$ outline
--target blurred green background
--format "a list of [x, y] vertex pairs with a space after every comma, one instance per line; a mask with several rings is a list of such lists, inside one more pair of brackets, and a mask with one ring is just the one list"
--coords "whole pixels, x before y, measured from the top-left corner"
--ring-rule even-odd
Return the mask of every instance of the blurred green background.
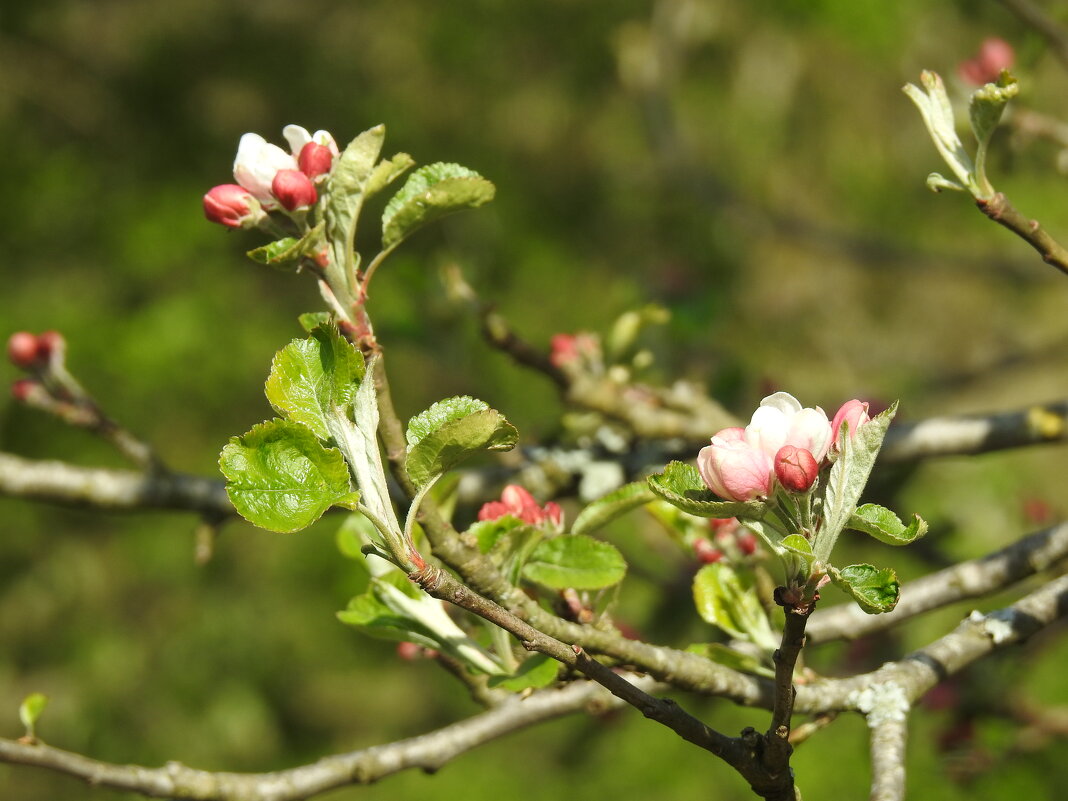
[[[1017, 48], [1022, 107], [1062, 116], [1068, 77], [1038, 38], [993, 1], [759, 0], [425, 2], [43, 0], [0, 7], [1, 331], [60, 329], [69, 341], [69, 365], [114, 416], [155, 443], [173, 468], [212, 476], [221, 444], [269, 415], [261, 390], [272, 354], [299, 331], [295, 315], [321, 305], [311, 281], [258, 267], [241, 254], [262, 240], [206, 223], [199, 198], [211, 185], [227, 182], [239, 135], [253, 130], [279, 143], [286, 122], [330, 130], [342, 144], [379, 121], [387, 125], [386, 153], [465, 163], [498, 184], [497, 201], [420, 233], [376, 278], [371, 306], [404, 415], [448, 394], [474, 393], [504, 411], [531, 443], [554, 433], [561, 408], [551, 387], [481, 345], [474, 322], [444, 299], [438, 269], [452, 263], [533, 342], [546, 345], [553, 332], [604, 329], [621, 311], [654, 300], [674, 317], [652, 340], [661, 377], [697, 379], [741, 416], [772, 386], [829, 409], [852, 396], [902, 401], [902, 417], [999, 409], [1065, 396], [1068, 283], [1007, 232], [983, 220], [966, 197], [930, 195], [923, 179], [942, 166], [901, 85], [931, 67], [963, 98], [954, 68], [992, 34]], [[18, 736], [17, 703], [34, 690], [52, 697], [39, 731], [48, 742], [103, 759], [155, 765], [174, 758], [201, 768], [264, 771], [423, 732], [476, 711], [451, 679], [432, 665], [400, 663], [389, 645], [364, 639], [334, 620], [361, 580], [333, 545], [334, 519], [293, 537], [230, 524], [208, 566], [194, 565], [191, 514], [108, 515], [0, 499], [0, 733]], [[547, 799], [592, 789], [611, 798], [749, 798], [730, 770], [630, 711], [601, 720], [567, 719], [501, 741], [459, 759], [433, 778], [413, 773], [327, 795], [328, 799], [410, 799], [436, 792], [467, 799]], [[1059, 740], [1024, 748], [1016, 725], [989, 711], [1011, 689], [1040, 706], [1068, 702], [1062, 676], [1066, 645], [1050, 637], [974, 668], [961, 683], [961, 704], [985, 712], [965, 748], [939, 748], [961, 710], [918, 711], [909, 749], [912, 798], [1053, 798], [1068, 779], [1068, 749]], [[1063, 447], [929, 463], [903, 478], [896, 506], [928, 517], [935, 531], [920, 554], [874, 554], [908, 580], [944, 560], [984, 553], [1065, 512]], [[642, 570], [624, 587], [622, 611], [653, 638], [674, 644], [710, 638], [685, 599], [692, 563], [647, 545], [636, 521], [612, 534]], [[1055, 169], [1061, 146], [1013, 133], [1011, 124], [997, 138], [990, 168], [995, 185], [1060, 237], [1068, 236], [1065, 177]], [[868, 780], [864, 721], [843, 718], [798, 751], [795, 769], [807, 798], [864, 797]], [[0, 400], [0, 449], [27, 456], [123, 466], [99, 441]], [[865, 649], [826, 646], [811, 657], [826, 671], [867, 669], [947, 631], [968, 610], [957, 607]], [[126, 798], [31, 769], [0, 766], [0, 796], [21, 800]], [[764, 725], [765, 715], [712, 700], [685, 701], [721, 731]], [[652, 578], [683, 588], [655, 606]], [[1068, 21], [1068, 3], [1045, 4]]]

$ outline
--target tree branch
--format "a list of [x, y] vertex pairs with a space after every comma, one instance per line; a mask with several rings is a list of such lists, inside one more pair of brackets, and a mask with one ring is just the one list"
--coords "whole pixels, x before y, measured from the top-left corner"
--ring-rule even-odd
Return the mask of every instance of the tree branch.
[[852, 602], [819, 610], [813, 614], [808, 625], [809, 644], [841, 639], [853, 640], [875, 632], [888, 629], [913, 616], [963, 600], [978, 597], [1002, 590], [1027, 577], [1047, 569], [1068, 555], [1068, 522], [1031, 534], [1000, 550], [980, 558], [960, 563], [920, 578], [903, 586], [899, 603], [893, 611], [878, 615], [868, 615]]
[[890, 719], [880, 721], [877, 725], [871, 726], [870, 743], [870, 750], [872, 765], [871, 801], [902, 801], [905, 797], [905, 766], [907, 731], [907, 719]]
[[[310, 764], [283, 771], [257, 774], [217, 773], [193, 769], [172, 761], [161, 769], [102, 762], [41, 743], [33, 745], [0, 738], [0, 762], [34, 766], [80, 778], [92, 785], [133, 792], [150, 797], [191, 799], [199, 801], [299, 801], [343, 786], [372, 783], [412, 767], [432, 772], [463, 753], [502, 736], [553, 719], [584, 710], [594, 714], [624, 705], [594, 682], [577, 681], [561, 689], [541, 690], [524, 699], [514, 695], [492, 710], [425, 735], [325, 758]], [[633, 686], [655, 691], [658, 685], [647, 677], [630, 676]]]
[[1042, 35], [1050, 45], [1055, 56], [1065, 68], [1068, 68], [1068, 32], [1040, 8], [1028, 0], [998, 0], [1001, 4], [1023, 22]]
[[1029, 219], [1014, 207], [1003, 193], [998, 192], [988, 199], [977, 199], [976, 204], [986, 216], [1016, 234], [1030, 244], [1042, 257], [1045, 262], [1057, 268], [1063, 273], [1068, 274], [1068, 250], [1061, 245], [1041, 227], [1037, 220]]

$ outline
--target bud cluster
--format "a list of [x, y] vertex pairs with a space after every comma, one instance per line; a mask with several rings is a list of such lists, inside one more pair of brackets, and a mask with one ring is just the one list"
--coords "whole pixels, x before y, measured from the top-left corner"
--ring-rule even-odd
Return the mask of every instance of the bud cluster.
[[495, 520], [508, 515], [531, 525], [537, 526], [547, 523], [557, 530], [562, 530], [563, 524], [562, 509], [554, 502], [547, 502], [543, 508], [524, 487], [517, 485], [509, 485], [504, 488], [500, 501], [492, 501], [483, 505], [478, 514], [478, 521]]
[[280, 210], [290, 214], [305, 212], [318, 202], [317, 185], [323, 183], [329, 174], [339, 150], [331, 134], [323, 130], [311, 134], [300, 125], [287, 125], [282, 132], [290, 148], [289, 153], [254, 133], [246, 133], [241, 137], [233, 168], [235, 184], [223, 184], [212, 188], [203, 198], [205, 216], [211, 221], [233, 228], [253, 228], [265, 223], [269, 212]]
[[703, 564], [710, 564], [725, 560], [729, 562], [738, 562], [757, 553], [759, 548], [756, 537], [735, 517], [730, 518], [711, 518], [707, 521], [710, 537], [698, 536], [693, 539], [692, 547], [697, 560]]

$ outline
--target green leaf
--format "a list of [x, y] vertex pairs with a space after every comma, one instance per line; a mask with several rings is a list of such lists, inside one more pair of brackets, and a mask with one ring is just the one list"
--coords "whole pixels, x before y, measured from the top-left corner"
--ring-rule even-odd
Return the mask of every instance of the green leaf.
[[678, 508], [690, 514], [701, 517], [723, 519], [733, 517], [758, 520], [764, 517], [767, 510], [767, 504], [760, 501], [722, 501], [704, 483], [695, 467], [674, 460], [666, 466], [663, 473], [649, 476], [648, 483], [651, 490], [657, 495]]
[[689, 646], [684, 650], [702, 656], [716, 663], [738, 671], [750, 673], [770, 678], [774, 678], [774, 671], [755, 657], [738, 651], [722, 643], [710, 643], [706, 644], [694, 644]]
[[479, 207], [493, 199], [495, 192], [495, 186], [476, 172], [457, 164], [437, 163], [418, 168], [408, 179], [404, 186], [387, 204], [382, 217], [383, 249], [391, 248], [425, 224], [462, 209]]
[[330, 422], [344, 411], [352, 401], [365, 372], [363, 357], [339, 332], [335, 326], [328, 325], [315, 328], [308, 338], [294, 340], [275, 355], [266, 384], [266, 396], [275, 410], [292, 420], [306, 425], [322, 440], [330, 439]]
[[319, 326], [330, 323], [333, 316], [328, 312], [311, 312], [307, 313], [303, 313], [298, 316], [298, 321], [303, 329], [309, 333]]
[[644, 480], [625, 485], [605, 495], [589, 504], [579, 513], [571, 527], [572, 534], [589, 534], [606, 525], [613, 520], [637, 507], [642, 506], [655, 500], [656, 496]]
[[528, 525], [512, 515], [505, 515], [494, 520], [478, 521], [472, 524], [468, 529], [468, 533], [476, 538], [480, 551], [485, 554], [489, 552], [505, 537], [517, 529]]
[[527, 689], [545, 687], [554, 682], [559, 672], [559, 663], [543, 654], [534, 654], [525, 660], [511, 676], [493, 676], [488, 681], [488, 686], [492, 688], [499, 688], [514, 692], [519, 692]]
[[366, 197], [366, 186], [370, 181], [384, 141], [385, 128], [380, 124], [362, 133], [353, 140], [338, 157], [329, 175], [326, 185], [327, 202], [324, 212], [326, 238], [331, 243], [333, 264], [346, 268], [346, 275], [352, 272], [351, 267], [355, 258], [353, 252], [357, 223], [363, 202]]
[[813, 544], [813, 550], [818, 560], [827, 564], [837, 538], [852, 516], [863, 492], [889, 426], [897, 410], [896, 401], [890, 408], [860, 426], [853, 436], [838, 437], [840, 452], [829, 472], [827, 481], [818, 491], [822, 497], [822, 512], [824, 519]]
[[523, 569], [523, 576], [527, 579], [554, 589], [599, 589], [615, 585], [624, 578], [627, 568], [626, 562], [616, 548], [610, 544], [582, 535], [559, 536], [537, 545]]
[[372, 590], [351, 599], [346, 609], [338, 612], [337, 616], [340, 621], [354, 627], [371, 637], [394, 641], [408, 641], [430, 648], [439, 648], [439, 642], [426, 628], [413, 619], [405, 615], [395, 613], [391, 608], [377, 598]]
[[30, 738], [35, 738], [35, 732], [36, 724], [48, 703], [48, 697], [40, 693], [32, 693], [23, 700], [19, 708], [19, 714], [20, 720], [26, 730], [26, 736]]
[[778, 645], [778, 640], [771, 628], [766, 615], [748, 576], [744, 578], [725, 562], [718, 562], [701, 567], [693, 579], [693, 595], [697, 611], [704, 620], [736, 638], [753, 642], [765, 650], [774, 650]]
[[973, 92], [969, 106], [969, 115], [971, 127], [978, 142], [985, 146], [999, 123], [1008, 102], [1018, 94], [1018, 84], [1016, 79], [1007, 72], [1003, 72], [996, 83], [989, 83]]
[[461, 397], [439, 402], [412, 420], [408, 429], [409, 445], [404, 467], [414, 483], [421, 487], [476, 452], [510, 450], [518, 440], [518, 432], [499, 412], [472, 398]]
[[290, 533], [303, 529], [319, 518], [331, 505], [353, 502], [355, 494], [350, 489], [348, 468], [339, 450], [325, 448], [308, 428], [300, 424], [275, 419], [258, 425], [242, 436], [232, 438], [220, 454], [219, 465], [228, 482], [227, 493], [239, 514], [253, 524], [272, 531]]
[[911, 523], [906, 527], [893, 511], [875, 504], [866, 504], [857, 508], [847, 523], [846, 528], [865, 533], [886, 544], [897, 546], [906, 545], [925, 535], [927, 531], [927, 523], [919, 515], [915, 515]]
[[859, 564], [845, 567], [841, 569], [830, 568], [830, 576], [834, 583], [854, 598], [864, 611], [870, 614], [884, 613], [893, 610], [899, 599], [899, 584], [895, 572], [890, 568], [879, 569], [869, 564]]
[[415, 164], [414, 160], [408, 153], [398, 153], [390, 159], [379, 162], [374, 169], [366, 187], [365, 193], [368, 198], [380, 191]]
[[302, 240], [294, 237], [286, 237], [256, 248], [247, 252], [247, 256], [254, 261], [261, 264], [275, 266], [294, 266], [302, 254]]

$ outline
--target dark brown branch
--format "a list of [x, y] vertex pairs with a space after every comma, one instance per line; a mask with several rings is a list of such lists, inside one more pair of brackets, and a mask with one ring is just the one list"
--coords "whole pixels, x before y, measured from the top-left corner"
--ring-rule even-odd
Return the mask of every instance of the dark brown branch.
[[976, 204], [989, 218], [1013, 232], [1030, 244], [1042, 257], [1044, 261], [1055, 267], [1063, 273], [1068, 274], [1068, 251], [1043, 229], [1037, 220], [1027, 218], [1014, 207], [1003, 193], [999, 192], [989, 199], [978, 199]]
[[977, 559], [959, 563], [906, 584], [902, 588], [900, 602], [892, 612], [879, 615], [868, 615], [852, 602], [814, 612], [808, 624], [808, 637], [811, 644], [840, 639], [854, 639], [894, 627], [908, 618], [963, 600], [979, 597], [1002, 590], [1023, 579], [1048, 569], [1068, 555], [1068, 524], [1062, 524], [1029, 535], [1000, 550]]

